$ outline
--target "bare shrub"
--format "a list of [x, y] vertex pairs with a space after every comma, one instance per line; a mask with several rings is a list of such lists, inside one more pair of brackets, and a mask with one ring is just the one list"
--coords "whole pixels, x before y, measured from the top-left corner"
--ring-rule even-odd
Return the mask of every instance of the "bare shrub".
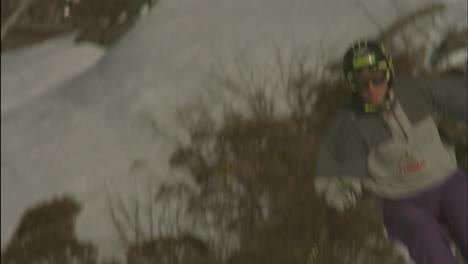
[[[180, 198], [182, 191], [189, 193], [189, 191], [184, 189], [185, 185], [161, 185], [156, 189], [155, 183], [151, 181], [152, 174], [149, 170], [147, 164], [140, 160], [135, 160], [129, 170], [135, 181], [134, 194], [126, 197], [118, 194], [112, 195], [107, 190], [107, 199], [110, 216], [113, 224], [119, 236], [121, 244], [126, 248], [133, 244], [138, 244], [142, 241], [151, 240], [163, 233], [163, 229], [169, 229], [172, 235], [176, 236], [180, 234], [179, 213], [184, 208], [176, 208], [176, 214], [174, 219], [167, 219], [169, 214], [173, 212], [167, 207], [171, 201]], [[138, 189], [138, 184], [142, 186], [147, 186], [145, 190]], [[157, 210], [158, 205], [160, 210]]]
[[122, 243], [127, 252], [127, 263], [136, 263], [140, 264], [149, 263], [217, 263], [209, 248], [199, 239], [192, 235], [187, 234], [186, 226], [196, 226], [190, 217], [186, 203], [197, 194], [193, 188], [185, 183], [162, 183], [157, 186], [153, 181], [143, 182], [142, 176], [153, 177], [144, 161], [136, 160], [130, 169], [129, 173], [148, 189], [139, 191], [135, 188], [136, 193], [127, 197], [116, 195], [111, 196], [108, 191], [108, 202], [111, 218]]
[[[90, 41], [98, 44], [107, 46], [113, 43], [119, 39], [132, 27], [144, 8], [148, 9], [152, 7], [156, 4], [157, 0], [102, 0], [98, 1], [88, 0], [23, 0], [19, 1], [11, 0], [2, 0], [2, 50], [14, 48], [14, 45], [18, 45], [24, 42], [23, 38], [28, 37], [27, 41], [32, 42], [30, 35], [24, 36], [26, 31], [29, 34], [34, 33], [34, 35], [53, 35], [79, 28], [80, 32], [76, 41]], [[35, 42], [44, 39], [35, 37]]]
[[73, 263], [92, 264], [96, 263], [96, 249], [91, 245], [77, 240], [74, 231], [75, 220], [81, 206], [72, 198], [68, 196], [57, 198], [39, 204], [26, 210], [11, 240], [2, 253], [2, 263], [21, 264], [47, 263], [54, 264]]
[[2, 21], [1, 32], [0, 36], [2, 41], [10, 29], [27, 9], [32, 5], [34, 1], [30, 0], [28, 1], [21, 1], [15, 6], [10, 3], [4, 3], [4, 1], [2, 1]]
[[150, 240], [144, 241], [141, 243], [132, 245], [127, 252], [127, 264], [151, 264], [155, 263], [166, 264], [214, 264], [221, 263], [213, 257], [207, 245], [201, 240], [188, 235], [186, 235], [178, 238], [168, 237], [157, 238]]
[[133, 25], [140, 13], [140, 10], [145, 6], [152, 7], [155, 1], [149, 0], [102, 0], [98, 1], [88, 0], [82, 0], [73, 6], [73, 11], [71, 19], [82, 28], [82, 33], [78, 36], [77, 41], [91, 41], [106, 46], [112, 44], [127, 32]]
[[[447, 58], [451, 52], [461, 49], [465, 49], [468, 45], [468, 28], [457, 30], [449, 30], [444, 37], [442, 41], [439, 45], [434, 51], [430, 59], [431, 68], [436, 71], [442, 68], [448, 68], [446, 64], [449, 62]], [[457, 71], [461, 73], [463, 72], [463, 69], [445, 69], [445, 71]], [[466, 72], [467, 65], [464, 70]]]
[[74, 14], [78, 19], [83, 21], [87, 23], [98, 23], [102, 25], [103, 20], [107, 20], [108, 25], [119, 24], [119, 18], [122, 14], [126, 14], [126, 15], [130, 20], [138, 16], [141, 8], [144, 4], [152, 5], [156, 1], [150, 0], [103, 0], [99, 1], [85, 0], [79, 0], [74, 6]]

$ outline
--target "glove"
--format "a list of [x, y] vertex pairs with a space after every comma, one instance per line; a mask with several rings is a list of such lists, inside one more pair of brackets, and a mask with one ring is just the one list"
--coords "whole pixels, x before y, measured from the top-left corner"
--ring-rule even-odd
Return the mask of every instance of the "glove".
[[359, 180], [354, 178], [336, 178], [335, 180], [331, 181], [327, 187], [326, 191], [324, 195], [324, 200], [327, 205], [341, 212], [343, 212], [355, 206], [356, 204], [356, 195], [360, 195], [362, 193], [362, 189], [361, 184]]

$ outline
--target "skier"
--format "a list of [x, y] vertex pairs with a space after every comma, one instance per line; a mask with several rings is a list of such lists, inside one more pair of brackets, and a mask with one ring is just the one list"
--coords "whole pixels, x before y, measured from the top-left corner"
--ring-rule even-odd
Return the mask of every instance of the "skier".
[[457, 264], [456, 259], [451, 252], [449, 244], [450, 238], [454, 240], [466, 261], [468, 248], [467, 239], [468, 210], [467, 177], [464, 172], [458, 169], [453, 145], [447, 144], [439, 134], [436, 123], [437, 117], [436, 113], [457, 118], [467, 122], [467, 76], [429, 77], [419, 78], [411, 77], [395, 79], [394, 69], [391, 57], [382, 43], [370, 41], [361, 41], [352, 45], [343, 57], [343, 68], [345, 79], [353, 94], [350, 103], [341, 109], [333, 119], [329, 128], [326, 139], [322, 142], [317, 156], [314, 182], [316, 192], [328, 205], [342, 212], [356, 204], [356, 195], [369, 194], [381, 201], [384, 222], [388, 235], [404, 243], [416, 264]]

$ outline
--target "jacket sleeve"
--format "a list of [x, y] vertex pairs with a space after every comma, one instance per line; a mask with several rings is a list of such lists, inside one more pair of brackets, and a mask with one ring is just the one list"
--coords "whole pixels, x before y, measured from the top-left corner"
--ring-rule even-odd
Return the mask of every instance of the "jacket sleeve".
[[364, 142], [360, 138], [346, 117], [338, 116], [332, 122], [321, 142], [319, 144], [315, 161], [314, 178], [314, 183], [316, 194], [322, 199], [331, 183], [338, 181], [346, 181], [353, 189], [353, 191], [360, 192], [356, 189], [361, 189], [361, 178], [365, 173], [366, 159]]
[[452, 117], [467, 122], [467, 102], [468, 98], [467, 93], [468, 86], [467, 85], [467, 75], [454, 75], [439, 76], [437, 77], [430, 77], [419, 80], [419, 87], [426, 101], [434, 107], [437, 112], [444, 116]]
[[322, 199], [330, 183], [334, 180], [336, 180], [340, 172], [339, 165], [340, 167], [339, 155], [338, 150], [333, 142], [333, 137], [329, 134], [330, 128], [323, 140], [319, 143], [318, 150], [316, 156], [314, 174], [314, 185], [316, 194]]

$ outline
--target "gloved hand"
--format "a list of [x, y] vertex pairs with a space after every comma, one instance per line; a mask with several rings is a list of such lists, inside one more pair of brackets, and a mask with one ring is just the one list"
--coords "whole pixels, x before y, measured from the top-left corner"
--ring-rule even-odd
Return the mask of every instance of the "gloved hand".
[[337, 178], [330, 182], [324, 194], [324, 200], [327, 205], [341, 212], [350, 209], [356, 205], [356, 195], [361, 195], [362, 191], [361, 183], [358, 179], [354, 178]]

